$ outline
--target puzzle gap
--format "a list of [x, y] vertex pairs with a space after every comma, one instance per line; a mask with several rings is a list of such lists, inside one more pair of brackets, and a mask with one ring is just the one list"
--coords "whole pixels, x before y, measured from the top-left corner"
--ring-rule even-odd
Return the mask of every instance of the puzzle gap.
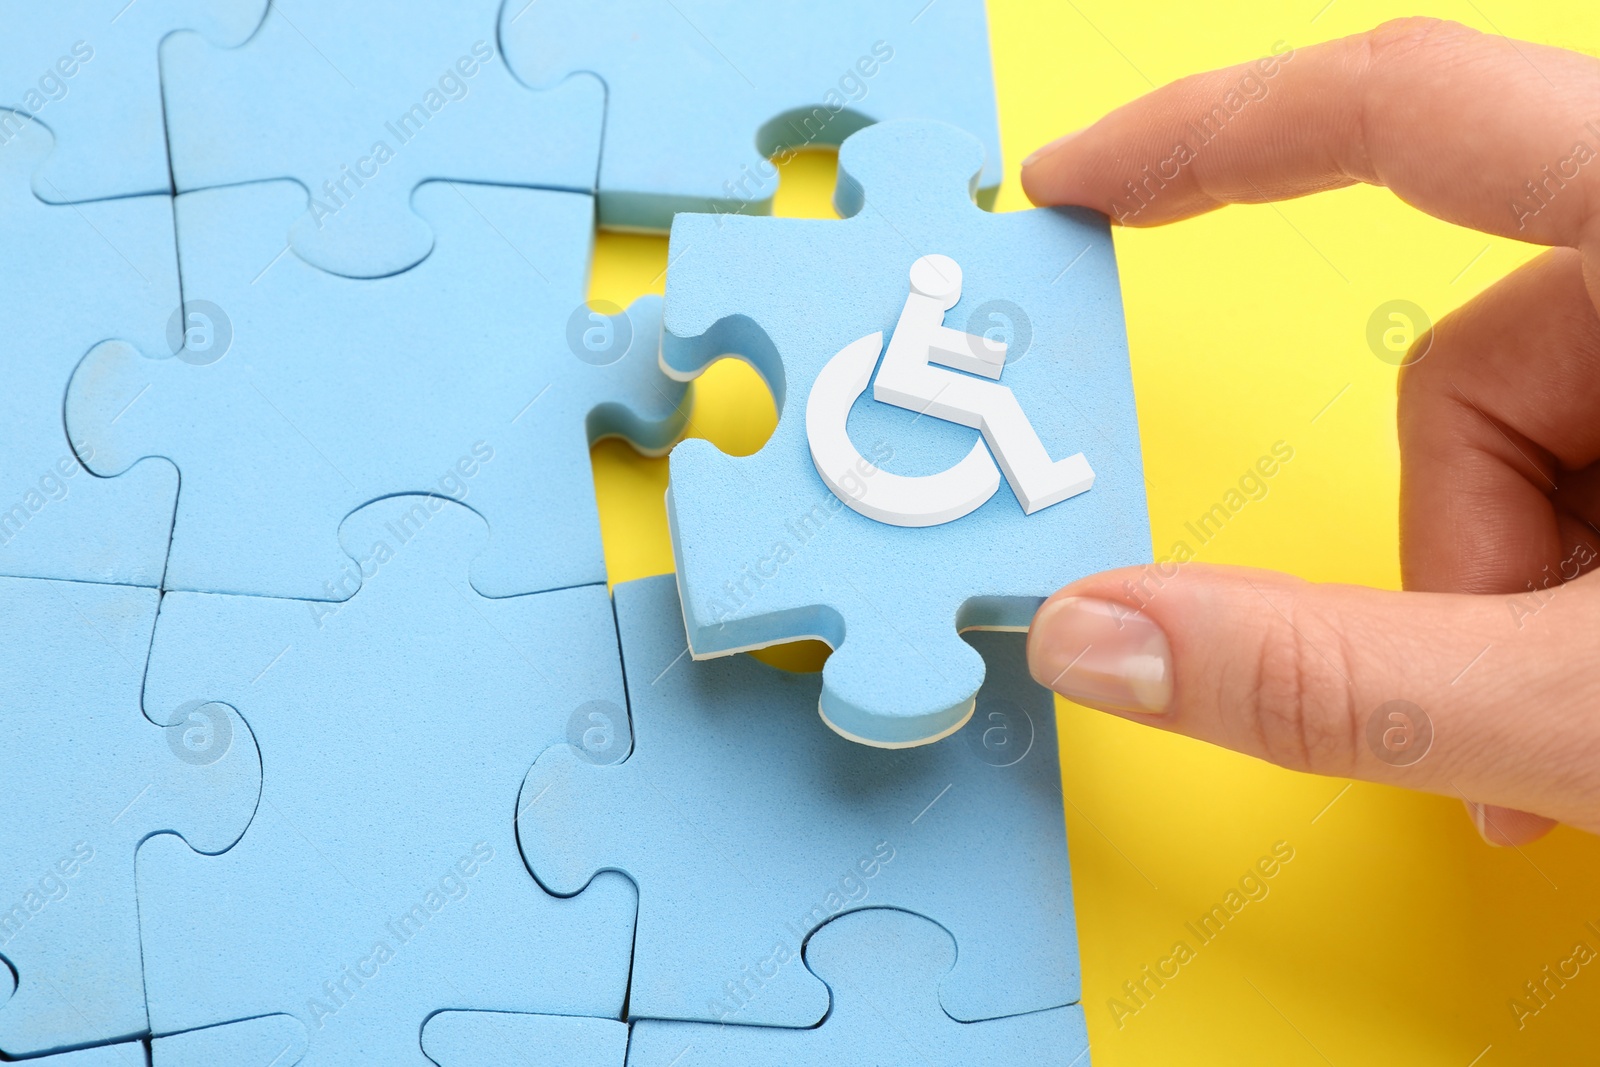
[[[873, 120], [861, 112], [848, 108], [823, 118], [816, 116], [815, 109], [802, 107], [785, 112], [764, 123], [756, 133], [755, 141], [757, 150], [781, 168], [788, 160], [801, 153], [818, 152], [836, 153], [839, 145], [853, 133], [871, 124]], [[780, 173], [779, 188], [783, 185]]]
[[[670, 572], [674, 567], [664, 501], [668, 480], [667, 459], [644, 456], [621, 441], [601, 441], [592, 448], [591, 456], [609, 584]], [[692, 386], [688, 436], [708, 439], [721, 450], [735, 456], [753, 455], [765, 444], [778, 422], [773, 395], [758, 372], [742, 359], [730, 358], [715, 362]], [[589, 293], [590, 305], [623, 305], [645, 293], [664, 291], [668, 242], [662, 235], [601, 231], [596, 241]], [[812, 150], [786, 153], [775, 161], [780, 177], [772, 211], [777, 217], [838, 218], [831, 200], [837, 172], [837, 148], [820, 145]], [[822, 641], [801, 639], [748, 653], [762, 662], [792, 672], [820, 672], [832, 650]]]
[[784, 159], [778, 160], [779, 184], [773, 202], [773, 217], [836, 219], [838, 215], [833, 204], [833, 193], [837, 177], [838, 151], [836, 146], [819, 147], [812, 150], [791, 153]]

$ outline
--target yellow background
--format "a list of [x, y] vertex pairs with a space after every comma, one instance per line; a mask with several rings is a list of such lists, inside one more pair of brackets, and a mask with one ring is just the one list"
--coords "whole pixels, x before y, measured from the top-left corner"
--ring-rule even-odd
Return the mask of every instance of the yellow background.
[[[1455, 800], [1296, 774], [1061, 702], [1062, 769], [1092, 1055], [1095, 1064], [1437, 1065], [1455, 1067], [1600, 1062], [1600, 961], [1590, 964], [1520, 1029], [1507, 1003], [1582, 941], [1599, 950], [1600, 840], [1565, 829], [1521, 851], [1484, 846]], [[1280, 568], [1308, 578], [1398, 586], [1394, 371], [1366, 345], [1367, 318], [1389, 299], [1410, 299], [1438, 319], [1538, 251], [1427, 219], [1382, 190], [1357, 188], [1272, 206], [1233, 208], [1170, 228], [1115, 232], [1144, 447], [1154, 544], [1163, 552], [1277, 440], [1292, 444], [1296, 458], [1199, 555], [1203, 560]], [[1423, 12], [1362, 0], [1210, 4], [1108, 0], [991, 0], [988, 7], [1007, 176], [997, 210], [1027, 208], [1015, 175], [1034, 147], [1182, 74], [1257, 58], [1281, 40], [1296, 48], [1417, 12], [1453, 18], [1481, 29], [1600, 55], [1600, 10], [1594, 1], [1471, 0], [1439, 3]], [[615, 582], [673, 569], [662, 501], [667, 466], [610, 441], [593, 450], [609, 571]], [[776, 420], [770, 396], [748, 368], [726, 360], [697, 384], [690, 431], [738, 454], [759, 449]], [[665, 285], [666, 239], [602, 234], [590, 297], [622, 304]], [[1202, 945], [1183, 926], [1217, 904], [1248, 868], [1283, 840], [1295, 856], [1211, 944]], [[832, 156], [811, 154], [784, 168], [778, 214], [831, 216]], [[1129, 982], [1184, 939], [1197, 955], [1120, 1025], [1108, 1003]]]

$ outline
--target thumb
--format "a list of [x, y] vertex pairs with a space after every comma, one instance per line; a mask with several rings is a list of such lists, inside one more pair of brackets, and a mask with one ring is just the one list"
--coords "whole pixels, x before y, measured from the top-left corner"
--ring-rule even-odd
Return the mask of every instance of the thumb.
[[[1497, 809], [1519, 809], [1600, 833], [1600, 683], [1590, 665], [1600, 631], [1600, 588], [1591, 577], [1516, 597], [1389, 592], [1351, 586], [1315, 584], [1264, 570], [1170, 563], [1100, 573], [1066, 587], [1043, 604], [1031, 626], [1027, 655], [1034, 678], [1072, 701], [1219, 745], [1297, 770], [1395, 784], [1460, 798], [1486, 814], [1479, 827], [1494, 841]], [[1527, 824], [1500, 836], [1526, 837]]]

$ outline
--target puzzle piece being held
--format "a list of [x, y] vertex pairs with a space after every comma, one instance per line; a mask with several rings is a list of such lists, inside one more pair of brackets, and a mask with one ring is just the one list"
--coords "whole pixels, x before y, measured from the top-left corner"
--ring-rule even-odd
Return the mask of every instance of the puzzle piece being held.
[[[8, 135], [0, 154], [0, 210], [8, 227], [0, 258], [0, 286], [9, 301], [4, 344], [6, 387], [0, 394], [0, 575], [151, 586], [161, 584], [177, 491], [176, 471], [162, 461], [143, 463], [115, 479], [98, 479], [86, 471], [79, 459], [93, 463], [92, 453], [75, 453], [62, 426], [62, 396], [76, 364], [98, 343], [100, 352], [170, 354], [164, 329], [178, 310], [179, 294], [171, 201], [167, 196], [142, 196], [73, 206], [47, 206], [29, 191], [30, 174], [51, 153], [52, 133], [35, 120]], [[17, 113], [0, 111], [0, 130]]]
[[605, 143], [599, 176], [600, 222], [609, 227], [666, 231], [676, 211], [769, 213], [778, 173], [768, 157], [782, 151], [835, 145], [866, 123], [899, 118], [938, 118], [980, 135], [989, 155], [980, 183], [982, 197], [991, 202], [1002, 174], [985, 11], [980, 0], [898, 0], [865, 4], [841, 0], [752, 4], [728, 0], [682, 0], [671, 5], [645, 0], [513, 0], [502, 10], [502, 37], [511, 64], [531, 85], [546, 86], [579, 71], [597, 73], [607, 88]]
[[54, 0], [45, 4], [9, 5], [0, 39], [0, 72], [5, 76], [0, 108], [15, 108], [21, 115], [0, 111], [0, 147], [7, 147], [26, 124], [23, 115], [34, 117], [55, 131], [60, 142], [32, 176], [32, 189], [39, 198], [51, 203], [69, 203], [150, 194], [171, 192], [159, 57], [161, 41], [179, 30], [193, 30], [223, 49], [243, 42], [261, 22], [268, 0]]
[[376, 7], [360, 0], [322, 0], [302, 18], [275, 4], [247, 46], [222, 52], [192, 38], [174, 38], [161, 50], [173, 171], [178, 192], [270, 179], [293, 178], [311, 195], [274, 235], [278, 249], [291, 242], [296, 255], [322, 269], [351, 277], [376, 278], [403, 271], [425, 258], [435, 241], [427, 221], [411, 210], [413, 192], [433, 179], [593, 192], [606, 102], [603, 86], [593, 77], [574, 77], [538, 94], [520, 84], [497, 53], [500, 0], [444, 4], [420, 0], [395, 0]]
[[360, 282], [326, 273], [283, 251], [282, 228], [306, 203], [298, 185], [276, 182], [187, 194], [176, 199], [186, 300], [210, 300], [231, 322], [231, 348], [215, 340], [207, 359], [147, 359], [122, 348], [92, 352], [72, 378], [67, 398], [67, 431], [98, 474], [117, 474], [145, 455], [170, 458], [183, 477], [166, 578], [166, 588], [337, 601], [352, 595], [361, 577], [336, 540], [340, 521], [367, 502], [397, 493], [429, 492], [465, 502], [489, 521], [490, 546], [473, 564], [473, 585], [486, 596], [506, 596], [605, 581], [589, 454], [592, 440], [618, 434], [648, 452], [665, 450], [686, 421], [679, 405], [687, 387], [664, 376], [656, 360], [660, 300], [647, 296], [609, 325], [609, 345], [593, 351], [575, 340], [574, 320], [590, 327], [584, 295], [593, 236], [592, 196], [538, 190], [431, 183], [417, 193], [417, 207], [441, 235], [438, 249], [416, 268], [388, 278]]
[[[606, 874], [575, 899], [556, 899], [542, 890], [519, 858], [513, 823], [518, 785], [542, 749], [568, 737], [569, 724], [604, 714], [627, 734], [615, 629], [604, 585], [491, 601], [468, 585], [467, 562], [488, 537], [483, 521], [468, 508], [431, 496], [400, 496], [367, 505], [344, 524], [340, 536], [366, 577], [355, 597], [341, 604], [192, 593], [167, 594], [153, 645], [146, 700], [158, 707], [193, 699], [229, 699], [249, 719], [264, 752], [262, 808], [242, 841], [222, 857], [201, 857], [169, 839], [152, 840], [140, 853], [138, 890], [150, 1017], [165, 1063], [267, 1063], [303, 1029], [306, 1067], [358, 1063], [425, 1064], [418, 1037], [431, 1014], [445, 1008], [620, 1017], [627, 979], [637, 894], [623, 876]], [[273, 1025], [247, 1022], [273, 1013]]]
[[960, 961], [938, 984], [944, 1011], [962, 1021], [992, 1018], [1074, 1003], [1080, 991], [1052, 697], [1028, 678], [1020, 635], [970, 634], [992, 673], [978, 699], [979, 717], [965, 732], [934, 745], [889, 752], [858, 746], [828, 731], [813, 714], [820, 681], [740, 656], [699, 663], [685, 654], [673, 579], [665, 575], [616, 586], [615, 599], [632, 715], [633, 752], [622, 762], [585, 744], [550, 749], [531, 767], [519, 803], [518, 837], [530, 869], [553, 893], [577, 893], [600, 871], [624, 871], [638, 887], [639, 907], [629, 1002], [631, 1017], [796, 1027], [815, 1026], [829, 1008], [826, 987], [799, 964], [802, 942], [818, 926], [845, 910], [874, 905], [905, 908], [942, 924], [960, 944]]
[[[235, 843], [250, 822], [259, 796], [260, 762], [250, 730], [231, 708], [213, 702], [149, 705], [165, 729], [140, 712], [140, 694], [158, 602], [156, 589], [9, 578], [0, 580], [0, 693], [0, 886], [0, 956], [16, 974], [16, 991], [0, 1004], [0, 1053], [17, 1056], [139, 1036], [147, 1030], [135, 888], [135, 850], [151, 834], [179, 834], [195, 849], [218, 854]], [[11, 977], [0, 965], [0, 982]]]
[[829, 985], [830, 1009], [821, 1026], [809, 1030], [646, 1021], [635, 1024], [629, 1046], [628, 1067], [827, 1067], [869, 1059], [876, 1067], [1005, 1067], [1051, 1063], [1071, 1067], [1087, 1067], [1088, 1042], [1082, 1007], [1073, 1005], [979, 1023], [956, 1023], [940, 1007], [936, 981], [957, 962], [957, 946], [948, 933], [935, 924], [902, 910], [868, 909], [839, 917], [817, 931], [805, 946], [805, 967]]
[[[867, 127], [843, 144], [836, 199], [843, 221], [679, 215], [673, 225], [661, 361], [671, 374], [691, 379], [726, 352], [750, 359], [779, 398], [781, 420], [767, 444], [752, 457], [733, 458], [696, 439], [673, 452], [668, 507], [690, 645], [698, 658], [815, 636], [836, 649], [825, 669], [819, 710], [832, 727], [855, 740], [889, 747], [929, 742], [962, 726], [984, 675], [983, 662], [957, 635], [967, 629], [1025, 629], [1044, 596], [1079, 576], [1149, 558], [1149, 541], [1139, 440], [1113, 251], [1105, 218], [1076, 208], [987, 214], [970, 199], [985, 153], [977, 139], [941, 123], [897, 122]], [[932, 306], [918, 321], [920, 353], [896, 343], [918, 298]], [[870, 515], [885, 499], [901, 522]], [[872, 397], [859, 401], [883, 352]], [[828, 457], [846, 455], [842, 471]]]

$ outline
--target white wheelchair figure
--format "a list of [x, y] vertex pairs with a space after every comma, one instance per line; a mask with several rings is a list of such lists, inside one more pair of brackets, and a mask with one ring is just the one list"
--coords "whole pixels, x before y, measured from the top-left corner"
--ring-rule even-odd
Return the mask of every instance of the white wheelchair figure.
[[[910, 291], [886, 352], [881, 331], [858, 339], [832, 357], [816, 378], [807, 401], [806, 428], [812, 459], [823, 481], [849, 508], [878, 521], [904, 527], [932, 526], [959, 519], [981, 506], [998, 490], [1001, 470], [1027, 515], [1089, 490], [1095, 475], [1082, 453], [1052, 462], [1010, 388], [997, 383], [1005, 364], [1006, 344], [944, 326], [943, 315], [961, 299], [962, 271], [952, 258], [938, 254], [920, 257], [910, 268]], [[873, 392], [875, 400], [982, 431], [982, 437], [959, 463], [937, 474], [911, 477], [883, 471], [860, 454], [851, 441], [846, 426], [851, 407], [868, 384], [883, 352]]]

